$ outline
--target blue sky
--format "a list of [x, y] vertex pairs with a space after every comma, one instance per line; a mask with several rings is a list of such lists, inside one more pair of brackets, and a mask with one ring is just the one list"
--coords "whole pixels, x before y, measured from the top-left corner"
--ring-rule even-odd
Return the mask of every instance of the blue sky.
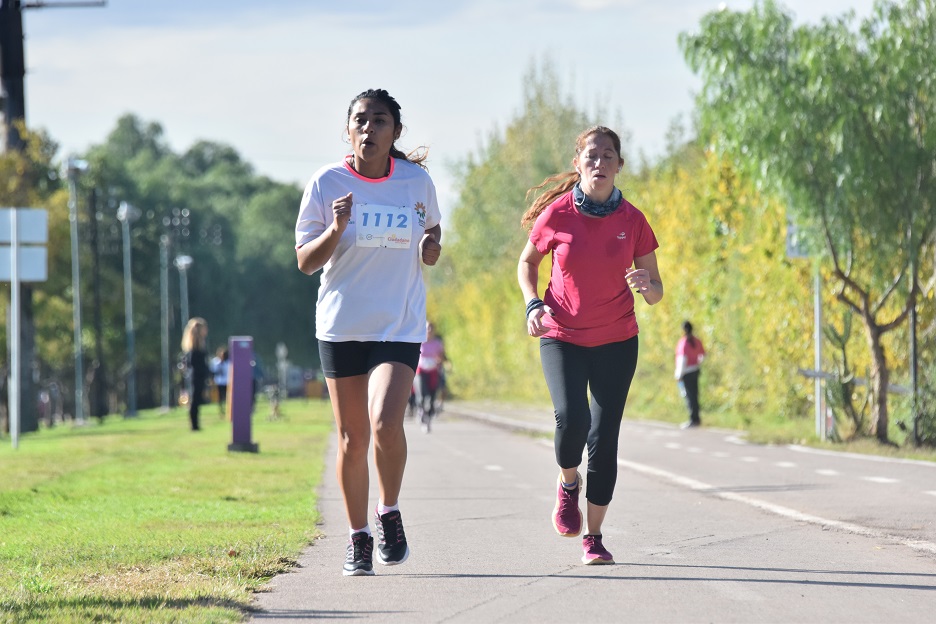
[[[339, 0], [110, 0], [105, 8], [45, 8], [25, 11], [27, 120], [31, 126], [44, 128], [62, 145], [61, 156], [103, 141], [120, 115], [128, 112], [161, 124], [172, 147], [180, 152], [201, 138], [230, 144], [261, 173], [282, 181], [302, 183], [321, 165], [339, 159], [347, 150], [341, 136], [347, 104], [356, 93], [371, 87], [386, 88], [401, 102], [406, 129], [400, 147], [430, 146], [430, 166], [445, 211], [455, 198], [450, 165], [475, 152], [481, 141], [520, 112], [523, 78], [532, 65], [548, 58], [582, 109], [607, 111], [607, 123], [631, 135], [630, 155], [658, 156], [663, 150], [667, 127], [680, 114], [688, 120], [698, 80], [689, 72], [676, 44], [678, 33], [695, 30], [701, 17], [723, 3], [706, 0]], [[859, 18], [869, 15], [874, 0], [788, 0], [782, 3], [803, 23], [854, 10]], [[724, 2], [731, 9], [749, 9], [753, 0]]]

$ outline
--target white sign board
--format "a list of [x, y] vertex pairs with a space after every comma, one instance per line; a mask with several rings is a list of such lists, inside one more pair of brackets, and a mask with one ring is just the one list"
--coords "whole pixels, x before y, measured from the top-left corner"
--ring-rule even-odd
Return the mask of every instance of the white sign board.
[[809, 251], [805, 244], [803, 234], [797, 226], [789, 221], [787, 225], [786, 242], [786, 256], [790, 259], [806, 259], [810, 257]]
[[10, 348], [9, 419], [13, 449], [18, 448], [20, 409], [20, 313], [19, 290], [21, 281], [43, 281], [47, 280], [46, 252], [48, 216], [46, 210], [23, 208], [0, 208], [0, 280], [11, 283], [10, 320], [7, 329]]
[[45, 245], [48, 241], [48, 220], [47, 211], [43, 209], [15, 208], [0, 208], [0, 245], [10, 245], [12, 241], [11, 214], [13, 210], [17, 211], [18, 244], [38, 244]]
[[[43, 282], [47, 280], [47, 250], [45, 246], [38, 246], [34, 247], [17, 247], [18, 281], [23, 282]], [[11, 246], [0, 246], [0, 282], [12, 282], [12, 259]]]

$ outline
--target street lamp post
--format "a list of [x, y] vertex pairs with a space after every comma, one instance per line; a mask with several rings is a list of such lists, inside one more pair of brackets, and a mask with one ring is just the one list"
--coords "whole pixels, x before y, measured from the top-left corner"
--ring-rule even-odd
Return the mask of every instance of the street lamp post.
[[169, 409], [170, 397], [169, 337], [169, 304], [168, 299], [169, 295], [168, 278], [168, 253], [169, 237], [165, 234], [160, 237], [160, 276], [161, 298], [161, 340], [162, 362], [162, 408], [164, 412]]
[[132, 417], [137, 416], [135, 378], [135, 348], [132, 299], [131, 250], [130, 229], [131, 223], [138, 219], [140, 215], [140, 211], [126, 202], [121, 202], [118, 209], [117, 216], [123, 227], [124, 267], [125, 322], [127, 339], [128, 367], [127, 380], [127, 404], [126, 417]]
[[193, 262], [193, 258], [188, 255], [180, 255], [175, 258], [174, 263], [179, 271], [180, 277], [181, 310], [182, 320], [182, 327], [184, 328], [189, 319], [188, 293], [187, 272]]
[[69, 215], [71, 234], [72, 290], [73, 308], [75, 379], [75, 422], [84, 423], [83, 370], [83, 358], [81, 338], [80, 285], [77, 203], [77, 180], [79, 175], [88, 169], [88, 162], [70, 156], [66, 165], [66, 172], [69, 185]]
[[[822, 381], [823, 377], [822, 366], [822, 316], [821, 277], [818, 259], [814, 259], [814, 361], [814, 402], [816, 433], [820, 440], [825, 440], [829, 437], [828, 425], [823, 402], [823, 396]], [[786, 243], [786, 256], [791, 259], [807, 259], [811, 257], [807, 248], [803, 245], [802, 234], [794, 223], [788, 221]]]

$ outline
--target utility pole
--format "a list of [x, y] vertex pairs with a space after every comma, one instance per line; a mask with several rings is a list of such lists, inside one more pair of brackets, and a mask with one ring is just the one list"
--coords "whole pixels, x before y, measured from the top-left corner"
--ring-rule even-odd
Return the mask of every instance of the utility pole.
[[[25, 108], [24, 85], [25, 68], [23, 39], [22, 16], [19, 1], [0, 0], [0, 97], [2, 101], [3, 123], [2, 127], [4, 151], [22, 151], [24, 144], [17, 123], [25, 123]], [[35, 331], [33, 301], [33, 288], [31, 284], [19, 283], [20, 315], [19, 333], [20, 349], [19, 379], [20, 413], [20, 432], [26, 433], [38, 430], [36, 395], [33, 378], [33, 366], [35, 355]]]
[[[25, 58], [22, 10], [32, 8], [105, 6], [107, 1], [93, 2], [45, 2], [38, 0], [24, 3], [19, 0], [0, 0], [0, 98], [2, 102], [2, 146], [5, 152], [13, 151], [22, 152], [24, 144], [19, 127], [25, 128]], [[21, 432], [37, 431], [38, 427], [36, 396], [33, 371], [35, 363], [35, 329], [32, 285], [20, 284], [21, 317], [20, 322], [21, 362], [20, 366]]]
[[100, 240], [97, 216], [98, 204], [97, 189], [92, 187], [88, 200], [88, 217], [90, 228], [90, 240], [92, 255], [92, 321], [95, 337], [95, 361], [93, 383], [90, 391], [91, 415], [102, 421], [107, 414], [107, 368], [105, 364], [103, 341], [103, 331], [100, 258]]

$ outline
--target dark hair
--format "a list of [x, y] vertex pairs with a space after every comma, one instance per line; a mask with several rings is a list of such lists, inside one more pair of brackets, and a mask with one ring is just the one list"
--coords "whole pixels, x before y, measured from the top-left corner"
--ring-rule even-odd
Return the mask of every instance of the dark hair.
[[683, 322], [683, 330], [687, 338], [687, 342], [692, 346], [696, 345], [695, 344], [695, 339], [693, 335], [693, 325], [688, 320]]
[[[537, 218], [545, 209], [550, 204], [557, 198], [565, 193], [569, 192], [580, 179], [580, 174], [574, 170], [570, 172], [565, 172], [547, 177], [542, 183], [528, 190], [526, 195], [527, 199], [538, 190], [553, 185], [536, 198], [530, 207], [521, 218], [521, 226], [530, 228]], [[575, 144], [575, 154], [576, 158], [582, 151], [589, 137], [593, 135], [603, 135], [610, 138], [620, 161], [624, 161], [621, 155], [621, 141], [618, 135], [608, 127], [596, 125], [588, 128], [578, 135]]]
[[[347, 112], [345, 127], [347, 129], [352, 113], [352, 109], [357, 102], [364, 99], [369, 99], [377, 101], [385, 105], [391, 114], [395, 126], [402, 130], [401, 107], [397, 101], [384, 89], [368, 89], [355, 96], [350, 103]], [[390, 157], [406, 160], [425, 168], [424, 162], [428, 155], [428, 149], [422, 146], [406, 154], [396, 147], [395, 142], [390, 149]]]

